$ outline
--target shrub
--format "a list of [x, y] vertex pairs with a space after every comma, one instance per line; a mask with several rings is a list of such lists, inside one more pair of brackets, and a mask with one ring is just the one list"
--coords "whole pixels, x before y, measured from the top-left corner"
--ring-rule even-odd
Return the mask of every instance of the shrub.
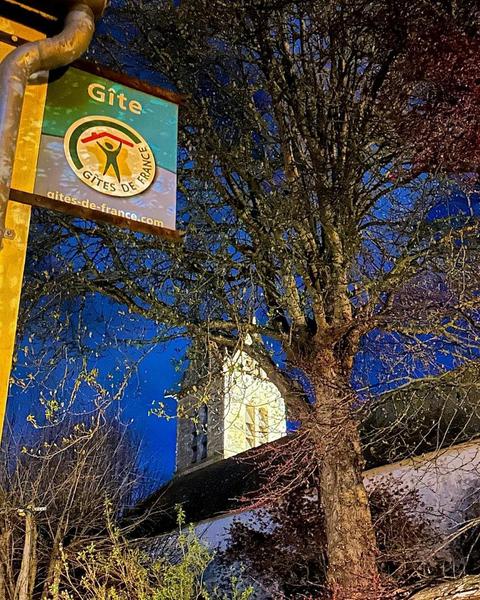
[[[59, 592], [59, 597], [63, 600], [166, 600], [249, 600], [253, 592], [251, 587], [243, 588], [238, 579], [231, 579], [231, 593], [220, 592], [216, 589], [208, 590], [204, 582], [204, 574], [213, 557], [212, 553], [201, 543], [192, 527], [184, 529], [184, 514], [178, 510], [178, 534], [168, 555], [154, 559], [137, 544], [127, 541], [113, 523], [107, 510], [107, 530], [108, 534], [101, 544], [93, 544], [75, 556], [64, 556], [64, 569], [63, 588]], [[81, 572], [81, 577], [71, 577], [72, 572], [77, 574]]]
[[[293, 491], [272, 508], [256, 511], [247, 518], [235, 521], [230, 530], [230, 541], [228, 549], [222, 555], [223, 563], [243, 562], [251, 574], [259, 579], [265, 587], [278, 598], [283, 597], [295, 599], [310, 598], [318, 600], [329, 597], [326, 588], [327, 558], [325, 549], [326, 539], [323, 519], [318, 519], [318, 499], [316, 489], [307, 487]], [[370, 500], [379, 551], [378, 562], [386, 588], [390, 589], [432, 579], [448, 570], [451, 557], [447, 552], [435, 555], [434, 551], [438, 538], [438, 533], [427, 519], [417, 492], [397, 485], [389, 479], [373, 487], [370, 493]]]

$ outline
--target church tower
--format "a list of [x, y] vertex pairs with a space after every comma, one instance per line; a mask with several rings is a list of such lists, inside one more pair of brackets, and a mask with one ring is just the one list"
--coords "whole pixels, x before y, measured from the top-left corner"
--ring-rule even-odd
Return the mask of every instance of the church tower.
[[189, 472], [216, 461], [236, 455], [249, 449], [277, 439], [286, 434], [286, 419], [285, 404], [280, 392], [254, 360], [239, 349], [233, 355], [223, 354], [210, 369], [211, 375], [210, 380], [200, 392], [196, 390], [190, 395], [180, 400], [178, 406], [176, 462], [176, 473]]

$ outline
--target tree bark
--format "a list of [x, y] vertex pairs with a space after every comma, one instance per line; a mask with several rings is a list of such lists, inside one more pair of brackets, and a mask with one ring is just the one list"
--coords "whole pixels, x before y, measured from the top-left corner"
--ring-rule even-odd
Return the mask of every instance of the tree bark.
[[479, 600], [480, 596], [480, 576], [476, 575], [470, 575], [454, 581], [447, 582], [426, 590], [424, 590], [414, 595], [411, 600]]
[[357, 424], [351, 413], [354, 394], [344, 377], [339, 377], [335, 368], [327, 370], [323, 366], [314, 378], [316, 395], [316, 442], [319, 458], [319, 493], [325, 517], [328, 564], [328, 581], [334, 600], [372, 600], [381, 598], [378, 567], [376, 563], [377, 547], [367, 494], [363, 482], [364, 463]]
[[59, 596], [59, 586], [62, 568], [62, 561], [61, 544], [65, 533], [64, 522], [65, 513], [61, 518], [58, 524], [52, 546], [50, 561], [48, 566], [48, 570], [43, 589], [41, 600], [48, 600], [49, 596], [53, 600], [58, 600]]
[[57, 554], [54, 559], [53, 558], [50, 565], [49, 578], [45, 584], [42, 596], [42, 600], [48, 600], [49, 598], [52, 600], [59, 600], [60, 596], [60, 584], [62, 573], [62, 568], [63, 566], [61, 554]]
[[22, 560], [17, 582], [14, 599], [17, 600], [31, 600], [33, 588], [35, 580], [37, 564], [36, 557], [37, 529], [34, 515], [31, 510], [26, 509], [25, 518], [25, 536]]
[[12, 600], [14, 596], [15, 582], [12, 566], [11, 546], [12, 526], [8, 521], [3, 521], [0, 530], [0, 598], [8, 600]]

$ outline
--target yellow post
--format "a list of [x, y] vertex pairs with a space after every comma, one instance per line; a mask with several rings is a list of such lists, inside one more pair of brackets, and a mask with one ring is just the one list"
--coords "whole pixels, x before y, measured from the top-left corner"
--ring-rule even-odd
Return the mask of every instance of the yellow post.
[[[0, 440], [6, 409], [20, 300], [28, 236], [31, 210], [29, 206], [10, 201], [7, 210], [6, 228], [12, 230], [16, 236], [12, 239], [4, 238], [3, 249], [0, 253]], [[43, 83], [29, 86], [25, 94], [11, 187], [29, 192], [33, 192], [47, 85]], [[0, 30], [33, 42], [46, 36], [32, 29], [0, 17]], [[0, 42], [0, 60], [14, 48], [10, 45]]]

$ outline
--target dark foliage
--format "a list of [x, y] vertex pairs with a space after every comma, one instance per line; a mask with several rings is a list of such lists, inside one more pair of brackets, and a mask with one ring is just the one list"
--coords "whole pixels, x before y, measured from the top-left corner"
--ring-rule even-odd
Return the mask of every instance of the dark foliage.
[[[316, 599], [329, 597], [326, 588], [327, 563], [325, 530], [323, 520], [317, 518], [318, 502], [315, 487], [304, 487], [283, 498], [273, 509], [263, 509], [246, 520], [237, 520], [230, 529], [230, 547], [224, 553], [221, 559], [228, 564], [236, 561], [246, 564], [249, 572], [260, 581], [274, 598]], [[454, 558], [450, 551], [435, 553], [439, 534], [425, 515], [424, 507], [416, 491], [400, 486], [387, 478], [373, 487], [369, 493], [379, 552], [378, 561], [386, 589], [394, 591], [407, 586], [418, 587], [451, 571]]]
[[391, 83], [391, 88], [403, 89], [407, 96], [408, 110], [401, 115], [399, 126], [403, 139], [411, 145], [414, 165], [417, 171], [439, 170], [452, 173], [471, 173], [477, 176], [480, 163], [480, 65], [478, 58], [480, 51], [480, 9], [477, 3], [468, 1], [450, 3], [428, 2], [411, 3], [413, 17], [408, 27], [405, 42], [405, 51], [399, 59]]

